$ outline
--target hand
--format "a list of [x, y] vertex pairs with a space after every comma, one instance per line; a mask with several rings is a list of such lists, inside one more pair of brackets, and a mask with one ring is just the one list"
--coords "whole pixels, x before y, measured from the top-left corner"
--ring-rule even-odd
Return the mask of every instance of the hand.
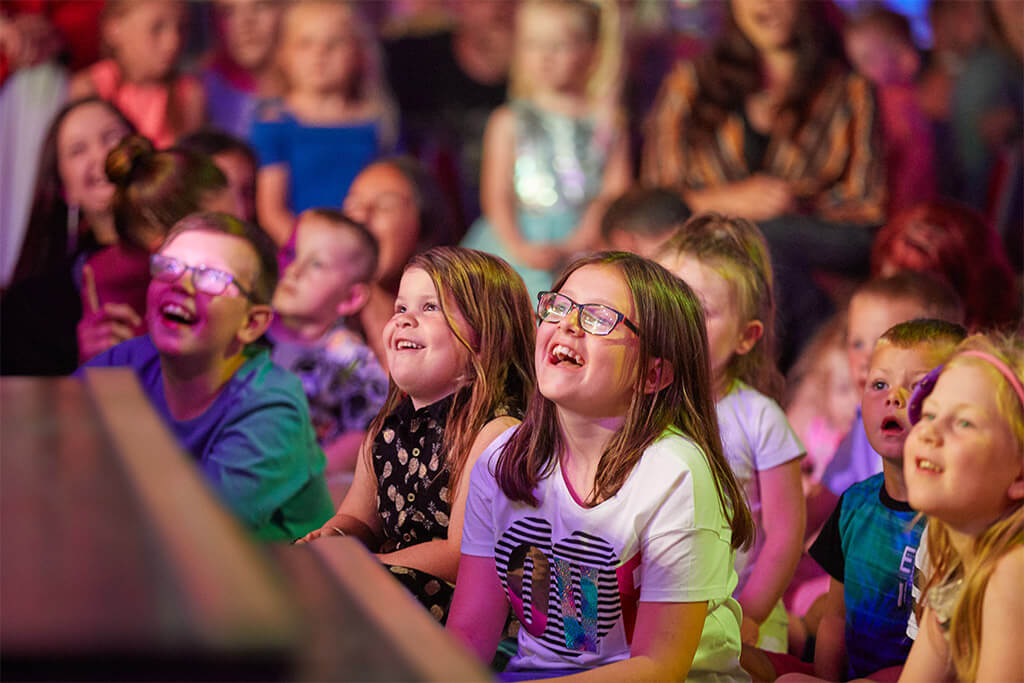
[[755, 621], [744, 615], [741, 625], [741, 642], [746, 645], [756, 646], [759, 639], [759, 631], [760, 627]]
[[513, 258], [528, 267], [540, 270], [553, 270], [559, 267], [566, 259], [568, 255], [563, 246], [553, 243], [534, 243], [522, 242], [511, 249]]
[[294, 544], [304, 544], [322, 537], [335, 536], [346, 536], [345, 532], [333, 524], [333, 520], [330, 520], [322, 527], [308, 533], [304, 536], [294, 541]]
[[757, 174], [746, 179], [711, 190], [704, 205], [695, 207], [699, 211], [715, 211], [754, 220], [765, 220], [777, 217], [792, 210], [794, 205], [794, 197], [788, 181], [775, 177], [762, 174]]
[[98, 354], [122, 342], [137, 336], [136, 331], [142, 324], [142, 319], [131, 306], [121, 303], [109, 302], [101, 305], [97, 296], [93, 271], [87, 264], [83, 269], [83, 285], [87, 304], [85, 313], [76, 328], [80, 362], [86, 362]]

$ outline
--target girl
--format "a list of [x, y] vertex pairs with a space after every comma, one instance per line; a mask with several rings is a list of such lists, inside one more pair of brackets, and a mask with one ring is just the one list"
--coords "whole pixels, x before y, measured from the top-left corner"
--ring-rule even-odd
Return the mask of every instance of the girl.
[[485, 253], [441, 246], [413, 258], [403, 274], [392, 318], [385, 327], [384, 337], [391, 381], [386, 404], [367, 431], [372, 440], [364, 443], [352, 485], [334, 518], [301, 540], [308, 541], [323, 535], [357, 535], [423, 603], [440, 622], [446, 618], [458, 567], [463, 518], [469, 475], [477, 456], [500, 433], [517, 422], [535, 382], [530, 356], [533, 338], [533, 316], [524, 285], [506, 263]]
[[523, 276], [532, 294], [549, 286], [552, 271], [572, 253], [595, 244], [605, 203], [625, 190], [630, 181], [628, 140], [613, 104], [613, 86], [617, 78], [620, 46], [615, 25], [614, 2], [598, 3], [585, 0], [529, 0], [520, 7], [517, 17], [517, 43], [511, 90], [513, 101], [492, 113], [485, 133], [481, 177], [481, 202], [484, 215], [470, 230], [463, 244], [505, 256]]
[[205, 98], [198, 79], [177, 73], [177, 62], [185, 43], [186, 25], [186, 9], [184, 4], [175, 0], [110, 0], [104, 7], [101, 23], [103, 41], [111, 56], [76, 74], [71, 83], [69, 92], [72, 98], [96, 95], [115, 104], [135, 125], [141, 134], [152, 140], [157, 147], [169, 147], [176, 138], [199, 128], [205, 116]]
[[278, 60], [286, 85], [284, 98], [263, 104], [249, 136], [262, 164], [257, 177], [257, 210], [260, 223], [281, 247], [291, 238], [295, 216], [308, 208], [337, 205], [358, 172], [376, 157], [384, 141], [392, 136], [391, 108], [383, 90], [375, 41], [352, 3], [314, 0], [292, 3], [284, 15]]
[[752, 222], [707, 213], [690, 219], [665, 246], [660, 262], [690, 285], [704, 305], [716, 407], [725, 456], [746, 493], [758, 533], [751, 551], [737, 555], [738, 585], [734, 594], [743, 609], [743, 642], [776, 652], [787, 651], [787, 618], [780, 599], [791, 579], [802, 549], [805, 514], [800, 464], [805, 452], [776, 401], [782, 381], [773, 361], [773, 334], [774, 306], [771, 262], [764, 239]]
[[927, 381], [911, 400], [911, 419], [919, 418], [906, 440], [904, 466], [910, 505], [928, 516], [927, 542], [930, 571], [923, 588], [921, 628], [899, 680], [1024, 681], [1024, 663], [1020, 651], [1019, 626], [1024, 603], [1019, 581], [1024, 572], [1024, 342], [1020, 338], [999, 340], [978, 334], [962, 342], [953, 358], [940, 369], [933, 390]]
[[521, 428], [507, 431], [493, 443], [472, 471], [458, 581], [449, 627], [485, 661], [492, 657], [510, 604], [522, 625], [511, 670], [550, 673], [601, 667], [608, 680], [746, 679], [738, 664], [740, 611], [730, 594], [736, 584], [733, 549], [749, 544], [754, 530], [744, 497], [722, 454], [712, 399], [703, 314], [690, 289], [662, 268], [630, 253], [606, 252], [575, 261], [539, 300], [536, 350], [537, 386]]

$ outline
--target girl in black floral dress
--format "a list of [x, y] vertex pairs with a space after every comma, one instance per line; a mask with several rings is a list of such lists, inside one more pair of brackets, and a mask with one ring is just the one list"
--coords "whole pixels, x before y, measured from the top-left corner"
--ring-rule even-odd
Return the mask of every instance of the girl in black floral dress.
[[458, 567], [468, 476], [477, 457], [496, 436], [518, 422], [534, 383], [533, 362], [534, 317], [531, 303], [521, 278], [502, 259], [478, 251], [440, 246], [414, 258], [404, 270], [393, 316], [384, 328], [384, 342], [391, 381], [387, 403], [370, 427], [352, 485], [336, 514], [320, 529], [307, 535], [302, 541], [338, 534], [356, 535], [424, 605], [440, 622], [446, 619]]

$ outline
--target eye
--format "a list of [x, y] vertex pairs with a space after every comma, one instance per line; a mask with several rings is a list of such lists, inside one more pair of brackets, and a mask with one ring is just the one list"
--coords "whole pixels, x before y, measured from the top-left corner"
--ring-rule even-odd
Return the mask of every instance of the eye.
[[403, 304], [396, 304], [394, 310], [395, 314], [404, 313], [405, 313], [407, 309], [405, 305]]
[[955, 423], [956, 427], [960, 429], [969, 429], [974, 427], [974, 424], [969, 420], [965, 418], [958, 418]]
[[871, 389], [876, 391], [880, 391], [884, 390], [888, 387], [888, 383], [882, 380], [876, 380], [870, 384]]
[[935, 417], [935, 412], [923, 412], [921, 416], [921, 420], [934, 421]]
[[432, 302], [428, 302], [423, 305], [423, 311], [436, 311], [441, 310], [437, 303]]

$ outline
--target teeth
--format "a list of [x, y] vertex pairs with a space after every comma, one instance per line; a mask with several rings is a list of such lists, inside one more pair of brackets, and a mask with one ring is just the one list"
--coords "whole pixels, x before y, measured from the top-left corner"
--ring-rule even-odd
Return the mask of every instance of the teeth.
[[174, 316], [187, 321], [194, 321], [194, 315], [182, 306], [172, 303], [166, 303], [161, 308], [161, 313], [166, 316]]
[[407, 340], [401, 340], [396, 345], [399, 350], [408, 349], [422, 349], [423, 346]]
[[559, 361], [569, 360], [570, 361], [577, 365], [583, 365], [583, 360], [579, 355], [571, 349], [563, 345], [556, 345], [552, 350], [552, 355]]
[[917, 464], [920, 469], [941, 473], [944, 469], [929, 460], [920, 459]]

